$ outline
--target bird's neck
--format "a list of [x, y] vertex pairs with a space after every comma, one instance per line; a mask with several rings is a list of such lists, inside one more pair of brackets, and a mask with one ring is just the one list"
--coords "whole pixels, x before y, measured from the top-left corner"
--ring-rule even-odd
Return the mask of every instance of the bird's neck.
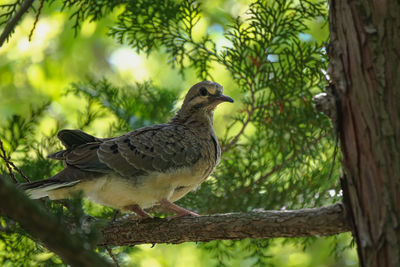
[[203, 109], [197, 110], [194, 112], [182, 109], [177, 112], [176, 116], [171, 119], [171, 123], [174, 123], [184, 125], [190, 128], [194, 128], [213, 129], [213, 110], [207, 110]]

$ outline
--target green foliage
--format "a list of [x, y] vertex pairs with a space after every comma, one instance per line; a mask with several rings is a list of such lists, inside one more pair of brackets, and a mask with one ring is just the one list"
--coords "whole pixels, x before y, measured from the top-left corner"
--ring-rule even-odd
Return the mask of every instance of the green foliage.
[[[148, 53], [162, 46], [168, 54], [172, 64], [178, 66], [183, 74], [183, 69], [189, 65], [195, 68], [198, 72], [198, 77], [203, 78], [209, 76], [210, 60], [211, 54], [203, 49], [209, 44], [215, 49], [215, 45], [208, 35], [204, 36], [200, 42], [193, 42], [193, 33], [194, 27], [200, 19], [200, 10], [199, 3], [192, 1], [175, 1], [171, 0], [163, 1], [156, 5], [149, 4], [150, 1], [145, 0], [143, 1], [129, 1], [124, 11], [118, 16], [117, 25], [111, 29], [111, 35], [122, 43], [127, 43], [140, 52], [142, 51]], [[185, 64], [187, 58], [189, 61]]]
[[[54, 149], [56, 146], [54, 137], [50, 138], [44, 138], [40, 141], [37, 141], [33, 138], [37, 130], [39, 121], [49, 104], [47, 103], [35, 109], [32, 108], [30, 114], [26, 119], [19, 116], [12, 116], [7, 122], [4, 127], [0, 128], [0, 137], [7, 152], [8, 157], [14, 156], [17, 159], [12, 161], [17, 164], [25, 175], [33, 180], [40, 180], [53, 174], [62, 169], [53, 161], [46, 160], [45, 156], [49, 154], [49, 149]], [[13, 221], [7, 218], [0, 218], [0, 263], [5, 266], [31, 266], [39, 263], [48, 266], [60, 266], [61, 260], [55, 255], [49, 252], [39, 244], [35, 244], [29, 235]], [[96, 245], [100, 237], [100, 233], [98, 229], [105, 224], [101, 220], [94, 222], [88, 218], [86, 214], [83, 210], [83, 205], [81, 196], [76, 196], [70, 200], [62, 201], [43, 201], [44, 206], [55, 215], [62, 222], [71, 226], [70, 233], [78, 234], [82, 242], [86, 242], [93, 247]], [[7, 172], [4, 162], [0, 162], [0, 170], [5, 176]], [[22, 182], [27, 182], [17, 173], [17, 179]], [[0, 179], [5, 179], [1, 174]]]
[[[88, 83], [74, 83], [68, 93], [70, 93], [87, 98], [89, 102], [96, 101], [110, 113], [114, 114], [117, 122], [110, 127], [113, 134], [129, 131], [129, 130], [157, 123], [165, 122], [173, 114], [172, 109], [176, 99], [176, 95], [170, 90], [155, 86], [149, 82], [142, 83], [138, 83], [134, 86], [128, 86], [124, 88], [115, 87], [105, 79], [98, 81], [89, 78]], [[87, 112], [85, 121], [89, 122], [99, 117], [95, 110], [94, 113]], [[92, 109], [88, 108], [89, 112]]]
[[6, 146], [8, 145], [10, 151], [14, 152], [17, 150], [28, 151], [29, 147], [22, 148], [23, 145], [31, 144], [33, 140], [29, 140], [34, 134], [35, 126], [37, 126], [45, 110], [49, 105], [49, 103], [47, 103], [35, 109], [31, 107], [30, 110], [30, 117], [24, 118], [18, 115], [14, 115], [7, 120], [3, 128], [0, 129], [0, 138]]
[[[62, 2], [61, 10], [68, 9], [74, 10], [73, 11], [69, 18], [74, 21], [73, 28], [76, 35], [80, 29], [82, 22], [86, 20], [92, 21], [96, 21], [102, 19], [106, 15], [112, 12], [115, 8], [123, 3], [128, 2], [125, 0], [115, 0], [111, 1], [97, 0], [66, 0]], [[60, 1], [54, 0], [50, 0], [49, 4]]]
[[[322, 1], [258, 0], [249, 5], [247, 12], [240, 17], [233, 17], [227, 11], [220, 20], [208, 16], [205, 10], [207, 2], [193, 1], [151, 1], [147, 0], [127, 1], [64, 1], [50, 0], [51, 5], [68, 13], [72, 28], [78, 33], [85, 20], [97, 21], [108, 16], [112, 19], [109, 35], [123, 45], [128, 45], [137, 52], [151, 56], [160, 52], [168, 56], [170, 66], [177, 68], [187, 81], [194, 70], [197, 79], [212, 79], [218, 82], [221, 76], [231, 88], [226, 87], [235, 97], [237, 109], [223, 122], [219, 136], [224, 152], [221, 163], [212, 176], [194, 193], [189, 194], [178, 203], [203, 214], [262, 209], [290, 209], [319, 206], [336, 202], [342, 198], [338, 181], [339, 164], [334, 165], [333, 176], [329, 177], [335, 141], [329, 119], [314, 111], [311, 99], [327, 85], [322, 70], [327, 69], [327, 60], [323, 43], [310, 36], [309, 24], [319, 20], [326, 21], [326, 4]], [[160, 83], [142, 82], [127, 86], [117, 86], [107, 78], [90, 78], [71, 84], [65, 97], [77, 96], [84, 105], [75, 123], [61, 116], [60, 122], [38, 142], [36, 133], [43, 114], [54, 114], [53, 105], [46, 105], [31, 111], [29, 116], [12, 116], [0, 129], [0, 137], [6, 144], [7, 152], [28, 177], [34, 180], [50, 176], [61, 169], [60, 164], [45, 159], [46, 155], [57, 150], [59, 145], [54, 137], [57, 130], [63, 126], [92, 130], [96, 125], [107, 124], [109, 135], [118, 135], [135, 128], [166, 121], [173, 115], [180, 87], [169, 88]], [[197, 248], [213, 258], [214, 266], [284, 266], [277, 258], [276, 248], [297, 246], [312, 249], [317, 242], [325, 242], [335, 255], [343, 255], [341, 249], [348, 246], [346, 238], [324, 239], [309, 239], [263, 240], [221, 241], [199, 244]], [[62, 218], [76, 225], [84, 240], [92, 244], [96, 239], [96, 228], [87, 230], [83, 224], [82, 203], [80, 197], [65, 203], [45, 202], [47, 208]], [[0, 243], [12, 248], [12, 252], [0, 254], [0, 262], [6, 263], [23, 252], [26, 264], [45, 250], [39, 246], [35, 247], [32, 241], [11, 231], [3, 233]], [[100, 218], [111, 218], [113, 210], [83, 201], [84, 211]], [[145, 253], [143, 249], [116, 248], [119, 259], [129, 256], [138, 259], [138, 253]], [[51, 261], [57, 264], [57, 257], [51, 256], [45, 264]], [[9, 19], [9, 13], [1, 13], [0, 18]], [[3, 163], [0, 163], [2, 173], [6, 173]]]
[[0, 12], [1, 10], [0, 19], [0, 26], [1, 26], [7, 23], [15, 14], [18, 10], [18, 9], [21, 5], [23, 1], [21, 0], [15, 0], [14, 2], [2, 4], [0, 6]]

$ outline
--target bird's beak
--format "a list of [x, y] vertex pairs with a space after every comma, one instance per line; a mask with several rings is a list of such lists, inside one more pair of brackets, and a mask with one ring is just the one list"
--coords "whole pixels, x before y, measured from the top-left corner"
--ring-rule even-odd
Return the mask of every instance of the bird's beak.
[[233, 103], [234, 101], [231, 97], [223, 95], [224, 94], [222, 94], [217, 96], [214, 98], [218, 101], [223, 102], [229, 102]]

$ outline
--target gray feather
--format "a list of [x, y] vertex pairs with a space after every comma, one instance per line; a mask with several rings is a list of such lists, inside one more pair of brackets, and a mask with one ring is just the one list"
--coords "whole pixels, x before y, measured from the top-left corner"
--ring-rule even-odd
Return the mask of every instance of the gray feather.
[[[140, 131], [133, 131], [120, 137], [109, 140], [101, 144], [100, 148], [97, 152], [101, 161], [120, 174], [125, 175], [127, 170], [131, 170], [131, 174], [136, 171], [148, 172], [157, 171], [163, 172], [169, 169], [174, 169], [189, 166], [195, 163], [200, 157], [200, 145], [196, 138], [186, 127], [169, 124], [159, 125], [140, 129]], [[186, 157], [186, 148], [191, 153], [190, 157]]]

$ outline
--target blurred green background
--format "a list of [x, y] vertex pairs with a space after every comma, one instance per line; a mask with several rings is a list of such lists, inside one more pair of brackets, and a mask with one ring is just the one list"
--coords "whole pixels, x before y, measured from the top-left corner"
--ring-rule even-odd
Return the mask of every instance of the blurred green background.
[[[84, 123], [89, 109], [96, 109], [97, 104], [75, 93], [69, 93], [73, 83], [78, 84], [89, 79], [99, 80], [105, 78], [114, 85], [120, 87], [128, 87], [135, 84], [150, 81], [157, 87], [167, 88], [175, 100], [171, 105], [171, 115], [178, 108], [187, 89], [200, 80], [195, 70], [190, 68], [186, 69], [183, 76], [178, 69], [171, 66], [168, 52], [162, 49], [147, 54], [138, 52], [128, 45], [121, 44], [109, 36], [109, 29], [124, 7], [118, 8], [101, 20], [92, 22], [86, 19], [75, 36], [74, 22], [70, 17], [73, 11], [69, 10], [60, 10], [60, 3], [56, 2], [50, 5], [45, 4], [32, 37], [32, 41], [28, 40], [36, 15], [32, 11], [23, 18], [8, 43], [0, 47], [0, 127], [7, 127], [7, 123], [15, 114], [25, 118], [30, 116], [32, 110], [46, 103], [50, 103], [30, 139], [40, 140], [53, 135], [58, 128], [81, 128], [93, 135], [104, 137], [114, 133], [109, 127], [117, 123], [116, 114], [102, 110], [101, 116], [92, 123]], [[357, 257], [355, 249], [350, 246], [351, 240], [350, 233], [322, 238], [275, 239], [267, 242], [253, 240], [212, 242], [205, 244], [186, 243], [179, 245], [142, 245], [131, 248], [113, 248], [113, 252], [117, 255], [121, 265], [150, 267], [163, 266], [308, 266], [357, 266]], [[246, 16], [251, 1], [213, 0], [201, 1], [204, 17], [197, 25], [195, 33], [201, 36], [207, 32], [219, 46], [230, 45], [222, 33], [228, 22], [229, 17]], [[243, 108], [241, 100], [245, 94], [226, 69], [218, 63], [212, 63], [212, 75], [215, 80], [224, 86], [225, 93], [236, 100], [235, 105], [220, 105], [215, 114], [215, 127], [218, 136], [223, 136], [233, 114]], [[0, 240], [0, 262], [5, 266], [13, 266], [17, 259], [25, 258], [26, 266], [45, 266], [62, 264], [60, 260], [47, 250], [38, 253], [33, 242], [24, 241], [19, 251], [14, 250], [5, 242]], [[328, 35], [328, 26], [324, 17], [308, 22], [309, 31], [300, 37], [307, 41], [326, 42]], [[15, 150], [12, 158], [18, 161], [22, 154]], [[32, 177], [32, 179], [40, 179], [44, 177]], [[93, 209], [93, 205], [85, 204]], [[235, 134], [230, 132], [227, 137]], [[234, 130], [240, 127], [234, 125]], [[49, 151], [54, 151], [50, 146]]]

